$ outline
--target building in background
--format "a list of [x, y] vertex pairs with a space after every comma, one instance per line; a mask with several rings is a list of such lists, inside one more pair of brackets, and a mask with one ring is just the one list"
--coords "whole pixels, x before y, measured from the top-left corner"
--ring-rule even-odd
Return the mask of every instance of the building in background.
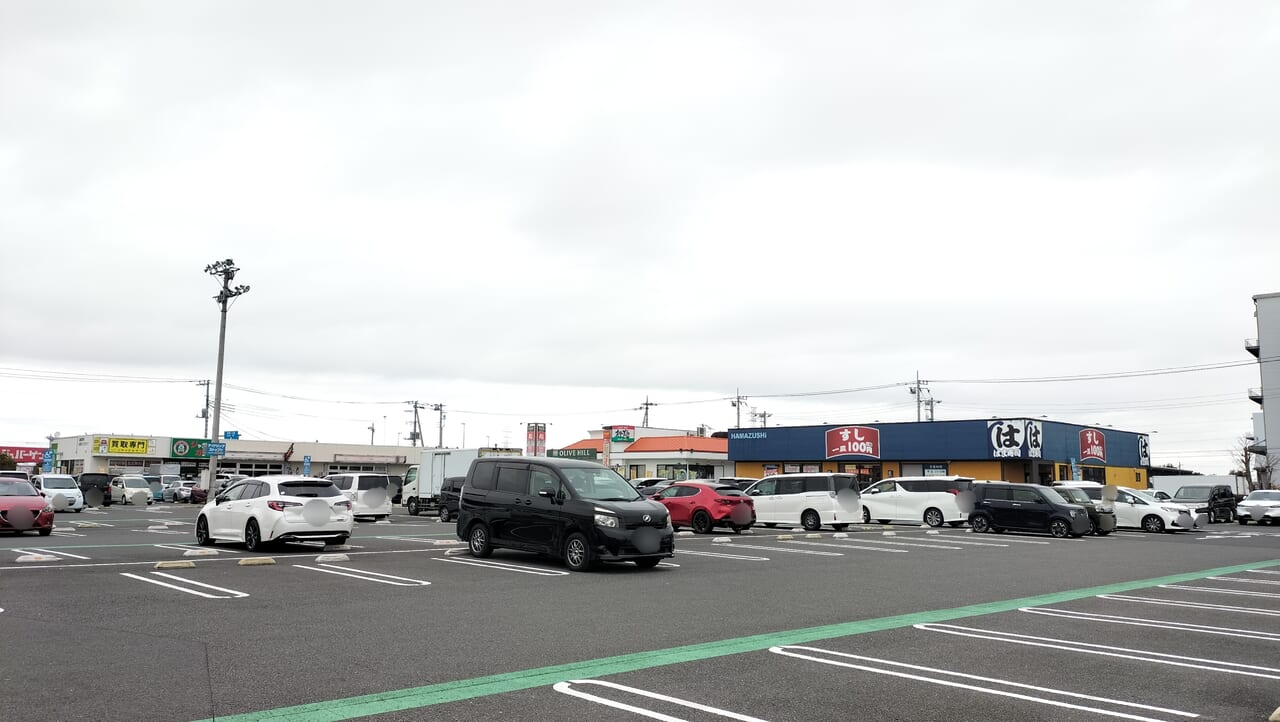
[[[1271, 478], [1280, 456], [1280, 449], [1268, 451], [1267, 438], [1280, 434], [1280, 404], [1273, 399], [1280, 398], [1280, 293], [1254, 295], [1257, 338], [1246, 340], [1245, 347], [1259, 362], [1260, 386], [1249, 389], [1248, 396], [1261, 407], [1261, 414], [1254, 414], [1253, 429], [1253, 440], [1249, 450], [1254, 454], [1254, 467], [1258, 481], [1268, 486], [1275, 486]], [[1267, 405], [1266, 398], [1272, 396], [1274, 403]]]
[[548, 451], [549, 456], [597, 461], [612, 468], [625, 478], [661, 477], [678, 480], [732, 476], [728, 455], [728, 441], [724, 434], [707, 436], [709, 429], [703, 427], [695, 431], [617, 425], [591, 431], [589, 437], [562, 448]]
[[977, 420], [730, 429], [728, 433], [728, 454], [736, 477], [762, 477], [778, 473], [833, 472], [855, 474], [863, 485], [885, 478], [899, 476], [960, 475], [981, 479], [1048, 484], [1054, 481], [1075, 479], [1146, 489], [1150, 454], [1149, 439], [1146, 434], [1027, 418]]

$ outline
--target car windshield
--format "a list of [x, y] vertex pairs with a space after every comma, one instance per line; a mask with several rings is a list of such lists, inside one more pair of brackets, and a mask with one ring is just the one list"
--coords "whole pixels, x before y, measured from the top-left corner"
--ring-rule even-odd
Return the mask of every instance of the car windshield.
[[1211, 487], [1207, 486], [1185, 486], [1177, 490], [1173, 497], [1175, 499], [1198, 499], [1207, 498], [1210, 494]]
[[148, 489], [151, 487], [146, 480], [141, 478], [123, 478], [123, 485], [127, 488], [141, 488]]
[[7, 496], [40, 496], [31, 484], [25, 481], [16, 480], [8, 478], [0, 477], [0, 497]]
[[1041, 489], [1045, 494], [1048, 501], [1062, 503], [1072, 503], [1064, 498], [1059, 489], [1046, 487]]
[[1249, 501], [1280, 501], [1280, 491], [1254, 491], [1249, 494], [1246, 500]]
[[614, 471], [603, 468], [563, 468], [561, 471], [580, 498], [597, 501], [635, 501], [643, 498], [630, 484]]
[[51, 478], [47, 477], [42, 480], [42, 486], [47, 489], [73, 489], [77, 488], [73, 480], [69, 478]]
[[285, 496], [306, 497], [330, 497], [341, 496], [341, 492], [330, 482], [318, 480], [316, 481], [305, 481], [283, 482], [278, 485], [278, 493]]
[[735, 486], [724, 485], [714, 487], [715, 492], [722, 496], [747, 496]]
[[1052, 490], [1070, 502], [1081, 504], [1088, 504], [1092, 503], [1090, 498], [1082, 491], [1076, 488], [1064, 487], [1056, 487]]

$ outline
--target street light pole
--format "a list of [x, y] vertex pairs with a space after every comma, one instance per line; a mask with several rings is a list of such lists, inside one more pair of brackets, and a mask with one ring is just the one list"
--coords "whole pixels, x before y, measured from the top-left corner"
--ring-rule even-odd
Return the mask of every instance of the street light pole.
[[[250, 287], [246, 285], [229, 286], [238, 270], [231, 258], [207, 265], [204, 270], [207, 274], [221, 278], [221, 288], [219, 294], [213, 298], [220, 305], [220, 323], [211, 439], [215, 441], [219, 438], [225, 347], [226, 326], [229, 301], [249, 291]], [[209, 469], [207, 489], [212, 489], [218, 464], [216, 456], [210, 456], [209, 461]]]

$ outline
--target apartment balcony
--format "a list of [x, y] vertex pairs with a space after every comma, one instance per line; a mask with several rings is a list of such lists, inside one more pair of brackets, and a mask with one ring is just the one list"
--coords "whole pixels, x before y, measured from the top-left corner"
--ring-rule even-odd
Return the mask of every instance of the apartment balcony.
[[1255, 338], [1250, 339], [1246, 339], [1244, 343], [1245, 349], [1249, 352], [1256, 358], [1260, 358], [1260, 352], [1259, 339]]
[[1262, 406], [1264, 401], [1263, 390], [1260, 388], [1250, 388], [1248, 391], [1248, 398]]

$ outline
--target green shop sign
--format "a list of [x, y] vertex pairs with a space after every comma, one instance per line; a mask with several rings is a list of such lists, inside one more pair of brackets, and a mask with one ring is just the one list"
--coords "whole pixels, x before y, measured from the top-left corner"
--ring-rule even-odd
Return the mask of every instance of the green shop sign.
[[552, 457], [578, 459], [592, 460], [596, 460], [598, 456], [598, 452], [593, 449], [588, 449], [581, 448], [577, 449], [553, 449], [548, 451], [548, 456]]
[[206, 445], [210, 443], [209, 439], [197, 439], [175, 438], [171, 440], [170, 453], [170, 458], [206, 458]]

